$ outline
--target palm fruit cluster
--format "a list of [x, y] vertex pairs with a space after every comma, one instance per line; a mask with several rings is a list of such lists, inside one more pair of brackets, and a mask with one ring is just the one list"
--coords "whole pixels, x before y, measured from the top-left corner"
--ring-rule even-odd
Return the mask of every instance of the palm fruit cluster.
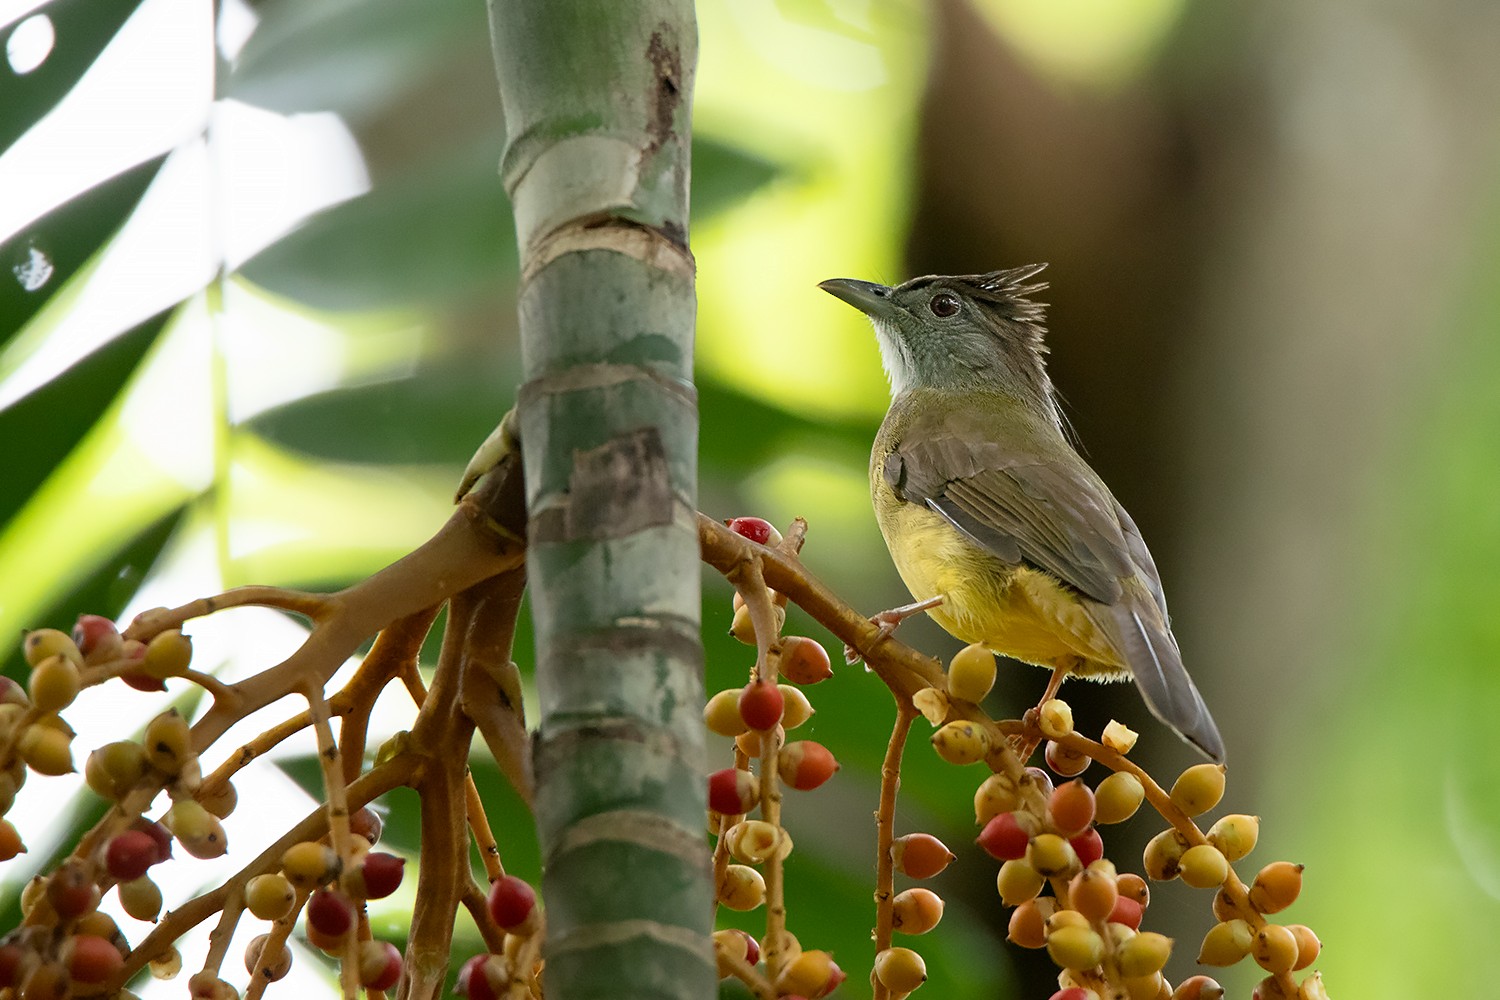
[[487, 912], [498, 928], [505, 933], [503, 948], [497, 953], [480, 953], [469, 958], [460, 969], [455, 989], [469, 1000], [524, 1000], [543, 997], [541, 975], [543, 964], [539, 957], [543, 916], [534, 887], [517, 876], [503, 875], [492, 883], [486, 902]]
[[[1206, 936], [1199, 954], [1200, 965], [1227, 966], [1249, 957], [1270, 974], [1256, 987], [1255, 1000], [1319, 1000], [1327, 995], [1320, 976], [1312, 972], [1298, 983], [1290, 974], [1310, 967], [1321, 947], [1317, 936], [1305, 925], [1278, 925], [1265, 919], [1292, 904], [1300, 889], [1302, 867], [1280, 861], [1264, 866], [1247, 889], [1231, 867], [1252, 852], [1259, 835], [1259, 818], [1240, 814], [1221, 815], [1205, 833], [1192, 820], [1218, 806], [1226, 785], [1223, 765], [1201, 764], [1186, 769], [1166, 793], [1123, 757], [1134, 747], [1137, 734], [1112, 721], [1097, 744], [1074, 734], [1071, 708], [1056, 698], [1041, 705], [1034, 723], [1046, 739], [1045, 768], [1025, 767], [988, 719], [953, 712], [955, 705], [982, 701], [995, 679], [994, 656], [978, 644], [962, 650], [950, 661], [945, 690], [927, 689], [913, 699], [936, 728], [931, 743], [942, 759], [959, 766], [985, 761], [995, 770], [977, 787], [974, 802], [979, 847], [1002, 863], [995, 880], [1002, 905], [1011, 908], [1008, 939], [1024, 948], [1045, 949], [1061, 970], [1055, 1000], [1217, 1000], [1224, 989], [1208, 976], [1196, 975], [1172, 987], [1162, 973], [1174, 945], [1166, 936], [1141, 928], [1151, 895], [1149, 882], [1179, 879], [1192, 887], [1215, 890], [1213, 909], [1219, 922]], [[1148, 799], [1172, 824], [1145, 847], [1141, 875], [1120, 871], [1106, 856], [1099, 826], [1128, 821]], [[1091, 788], [1081, 777], [1097, 757], [1116, 768]]]

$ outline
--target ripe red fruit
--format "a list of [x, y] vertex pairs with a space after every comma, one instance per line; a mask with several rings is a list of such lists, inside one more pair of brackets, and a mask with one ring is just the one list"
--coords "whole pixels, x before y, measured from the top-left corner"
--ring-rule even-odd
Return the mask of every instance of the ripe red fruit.
[[1088, 990], [1078, 987], [1069, 987], [1056, 991], [1048, 1000], [1089, 1000], [1093, 994]]
[[1069, 839], [1069, 841], [1079, 859], [1080, 863], [1085, 867], [1104, 856], [1104, 850], [1101, 836], [1096, 828], [1091, 828], [1083, 833]]
[[532, 886], [516, 876], [506, 875], [492, 883], [487, 902], [490, 914], [498, 926], [508, 931], [522, 927], [532, 915], [536, 902], [536, 894]]
[[363, 837], [373, 845], [378, 842], [383, 831], [383, 822], [378, 814], [367, 805], [350, 815], [350, 826], [351, 832]]
[[105, 938], [90, 934], [78, 934], [69, 939], [65, 945], [69, 975], [73, 980], [84, 983], [101, 983], [113, 977], [123, 968], [124, 960], [119, 950]]
[[88, 876], [81, 862], [73, 861], [64, 864], [49, 880], [47, 886], [47, 897], [56, 913], [64, 919], [73, 919], [95, 908], [99, 897], [98, 888]]
[[107, 843], [105, 854], [105, 863], [110, 876], [118, 882], [128, 882], [144, 876], [151, 866], [164, 859], [160, 858], [160, 846], [153, 836], [141, 830], [131, 829], [118, 834]]
[[103, 616], [90, 614], [84, 614], [79, 616], [72, 630], [72, 639], [86, 658], [98, 647], [101, 641], [106, 641], [111, 637], [118, 637], [118, 631], [113, 621]]
[[710, 774], [708, 784], [708, 798], [709, 808], [723, 815], [741, 815], [747, 813], [757, 805], [759, 800], [759, 787], [757, 778], [748, 771], [734, 768], [727, 768]]
[[461, 969], [457, 981], [458, 988], [462, 990], [468, 1000], [499, 1000], [484, 971], [485, 965], [492, 956], [486, 953], [481, 953], [470, 958]]
[[775, 727], [783, 717], [784, 707], [784, 699], [776, 684], [759, 681], [746, 684], [738, 700], [738, 706], [743, 722], [753, 730], [766, 731]]
[[821, 644], [810, 638], [799, 636], [790, 636], [783, 639], [778, 662], [778, 668], [781, 675], [796, 684], [803, 685], [815, 684], [832, 676], [831, 660], [828, 653]]
[[134, 689], [145, 692], [158, 692], [167, 690], [164, 680], [150, 676], [142, 671], [132, 671], [120, 674], [120, 679]]
[[994, 816], [985, 826], [976, 841], [990, 856], [1000, 860], [1016, 860], [1025, 857], [1031, 835], [1019, 823], [1014, 812], [1006, 812]]
[[745, 931], [736, 929], [736, 933], [743, 936], [745, 943], [745, 959], [747, 963], [753, 966], [759, 961], [760, 955], [760, 947], [758, 941], [751, 935]]
[[352, 928], [355, 920], [355, 910], [351, 901], [345, 895], [335, 890], [321, 889], [311, 894], [306, 909], [308, 923], [320, 934], [328, 938], [340, 938]]
[[380, 899], [391, 895], [400, 885], [403, 879], [405, 859], [385, 852], [370, 852], [365, 855], [359, 866], [364, 885], [364, 894], [366, 899]]
[[162, 824], [141, 817], [136, 819], [132, 825], [131, 830], [143, 832], [150, 836], [157, 846], [156, 864], [172, 858], [172, 839], [171, 835]]
[[370, 990], [388, 990], [399, 982], [403, 969], [401, 952], [390, 942], [378, 941], [369, 941], [361, 944], [360, 967], [360, 984]]
[[1107, 921], [1122, 924], [1135, 930], [1139, 929], [1142, 918], [1143, 909], [1140, 903], [1134, 899], [1121, 895], [1117, 899], [1113, 910], [1109, 916]]
[[728, 525], [731, 530], [756, 543], [764, 545], [770, 541], [775, 530], [773, 526], [766, 520], [756, 517], [738, 517], [731, 520]]
[[778, 772], [784, 783], [793, 788], [804, 791], [816, 789], [829, 779], [840, 766], [831, 752], [823, 745], [814, 741], [805, 740], [788, 743], [778, 757]]

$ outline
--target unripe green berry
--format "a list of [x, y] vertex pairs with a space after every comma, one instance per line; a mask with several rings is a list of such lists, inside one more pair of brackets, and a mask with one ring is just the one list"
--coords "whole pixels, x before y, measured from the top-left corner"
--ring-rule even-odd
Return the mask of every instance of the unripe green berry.
[[118, 741], [101, 746], [90, 753], [85, 764], [85, 779], [90, 788], [104, 798], [117, 801], [137, 785], [145, 776], [148, 766], [145, 752], [141, 745], [132, 741]]
[[128, 915], [138, 920], [155, 922], [163, 904], [163, 898], [160, 888], [149, 876], [142, 876], [128, 882], [122, 882], [117, 887], [117, 894], [122, 907]]

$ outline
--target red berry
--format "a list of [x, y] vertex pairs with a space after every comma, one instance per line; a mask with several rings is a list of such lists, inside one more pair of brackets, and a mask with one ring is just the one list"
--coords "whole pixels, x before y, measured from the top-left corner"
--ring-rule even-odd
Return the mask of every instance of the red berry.
[[820, 997], [826, 997], [839, 987], [847, 978], [847, 974], [834, 962], [829, 961], [830, 971], [829, 977], [825, 985], [818, 995]]
[[1119, 923], [1138, 931], [1142, 918], [1143, 908], [1137, 900], [1122, 895], [1117, 898], [1114, 908], [1108, 918], [1109, 922]]
[[1091, 828], [1083, 833], [1069, 839], [1069, 841], [1079, 859], [1080, 863], [1085, 867], [1104, 856], [1102, 838], [1098, 832], [1097, 828]]
[[370, 990], [388, 990], [399, 982], [403, 968], [401, 952], [392, 944], [384, 941], [366, 941], [360, 945], [360, 983]]
[[308, 923], [322, 935], [328, 938], [341, 938], [353, 926], [355, 919], [355, 911], [352, 902], [344, 895], [336, 890], [320, 889], [312, 894], [306, 907]]
[[794, 684], [805, 685], [815, 684], [832, 676], [831, 660], [828, 653], [821, 644], [810, 638], [798, 636], [790, 636], [783, 639], [778, 662], [779, 672]]
[[745, 941], [745, 959], [747, 963], [753, 966], [759, 961], [760, 955], [760, 947], [758, 942], [753, 936], [742, 930], [737, 929], [736, 933], [742, 935]]
[[723, 815], [741, 815], [747, 813], [757, 805], [759, 800], [759, 784], [755, 776], [749, 771], [729, 767], [709, 775], [708, 788], [708, 798], [709, 808]]
[[128, 882], [144, 876], [151, 866], [161, 861], [159, 844], [156, 839], [144, 831], [131, 829], [118, 834], [107, 843], [105, 854], [105, 863], [110, 876], [118, 882]]
[[737, 701], [742, 719], [753, 730], [766, 731], [775, 727], [783, 717], [784, 700], [777, 684], [756, 681], [746, 685]]
[[767, 544], [770, 540], [775, 529], [768, 521], [757, 517], [738, 517], [731, 520], [728, 525], [731, 530], [758, 544]]
[[78, 917], [94, 908], [99, 898], [98, 888], [88, 876], [81, 862], [74, 861], [66, 863], [53, 874], [47, 885], [47, 897], [57, 914], [65, 920]]
[[367, 806], [351, 814], [350, 819], [350, 826], [351, 832], [363, 837], [372, 845], [378, 842], [383, 831], [383, 822], [377, 812]]
[[486, 953], [481, 953], [470, 958], [461, 969], [456, 984], [463, 992], [468, 1000], [499, 1000], [485, 973], [485, 966], [492, 956]]
[[72, 637], [80, 652], [87, 658], [102, 641], [112, 636], [118, 636], [118, 631], [113, 621], [103, 616], [90, 614], [84, 614], [79, 616], [72, 630]]
[[65, 946], [69, 975], [74, 980], [85, 983], [100, 983], [112, 978], [123, 968], [124, 959], [120, 952], [111, 942], [100, 936], [89, 934], [80, 934], [69, 938]]
[[132, 671], [120, 674], [120, 679], [134, 689], [145, 692], [158, 692], [167, 690], [164, 680], [150, 676], [142, 671]]
[[804, 791], [816, 789], [829, 779], [840, 766], [830, 751], [820, 743], [808, 740], [790, 742], [784, 747], [778, 759], [778, 772], [784, 783], [793, 788]]
[[403, 879], [405, 859], [385, 852], [370, 852], [365, 855], [359, 866], [364, 885], [364, 894], [366, 899], [380, 899], [389, 896], [399, 887]]
[[156, 844], [157, 852], [155, 864], [172, 859], [172, 839], [171, 835], [162, 824], [141, 817], [135, 820], [130, 829], [136, 831], [143, 832], [150, 836]]
[[1071, 987], [1057, 990], [1048, 1000], [1089, 1000], [1093, 995], [1090, 991], [1079, 987]]
[[507, 931], [522, 927], [533, 913], [536, 902], [536, 894], [532, 886], [518, 877], [507, 875], [495, 881], [491, 887], [488, 897], [488, 909], [496, 924]]
[[1031, 834], [1018, 822], [1015, 812], [997, 814], [986, 824], [976, 842], [991, 856], [1000, 860], [1016, 860], [1025, 857]]
[[17, 986], [24, 960], [27, 954], [17, 943], [7, 943], [0, 946], [0, 988], [7, 988]]

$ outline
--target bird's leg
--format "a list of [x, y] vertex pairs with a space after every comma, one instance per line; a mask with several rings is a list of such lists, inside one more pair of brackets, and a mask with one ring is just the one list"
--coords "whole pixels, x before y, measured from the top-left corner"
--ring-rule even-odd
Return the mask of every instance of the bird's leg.
[[[879, 633], [875, 639], [877, 643], [894, 634], [900, 623], [906, 619], [943, 604], [944, 596], [940, 594], [930, 598], [880, 612], [868, 620], [879, 627]], [[861, 659], [859, 652], [847, 643], [844, 650], [845, 662], [852, 665]]]
[[[1027, 710], [1023, 717], [1025, 732], [1030, 733], [1035, 730], [1038, 724], [1042, 705], [1056, 696], [1065, 677], [1074, 670], [1082, 666], [1082, 659], [1075, 656], [1066, 659], [1054, 666], [1052, 675], [1042, 697], [1036, 706]], [[1022, 735], [1011, 738], [1019, 759], [1024, 763], [1031, 757], [1040, 741], [1036, 738]]]

